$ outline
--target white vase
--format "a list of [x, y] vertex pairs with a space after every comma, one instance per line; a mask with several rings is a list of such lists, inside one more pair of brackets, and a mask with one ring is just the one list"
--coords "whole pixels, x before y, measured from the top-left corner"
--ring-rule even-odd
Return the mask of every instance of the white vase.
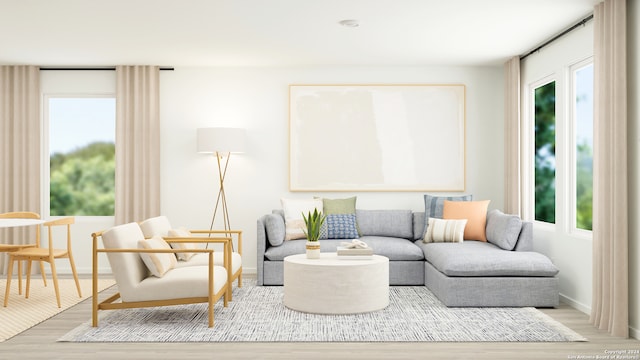
[[319, 241], [307, 241], [306, 244], [306, 255], [308, 259], [319, 259], [320, 257], [320, 245]]

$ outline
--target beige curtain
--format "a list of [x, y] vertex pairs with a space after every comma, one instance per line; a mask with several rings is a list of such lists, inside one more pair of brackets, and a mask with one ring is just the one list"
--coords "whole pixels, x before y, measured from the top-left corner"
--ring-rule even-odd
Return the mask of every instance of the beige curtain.
[[[21, 211], [29, 211], [41, 214], [41, 145], [39, 67], [33, 66], [0, 66], [0, 212]], [[0, 229], [0, 241], [10, 241], [14, 243], [32, 242], [36, 235], [36, 227], [26, 227], [10, 229]], [[5, 271], [6, 257], [3, 253], [0, 257], [0, 271]]]
[[513, 57], [504, 64], [505, 113], [504, 114], [505, 119], [504, 162], [504, 212], [510, 214], [515, 214], [521, 216], [521, 180], [520, 143], [521, 134], [520, 103], [520, 57]]
[[628, 236], [627, 191], [627, 142], [626, 36], [626, 7], [625, 0], [607, 0], [595, 6], [594, 17], [594, 182], [593, 207], [593, 288], [591, 322], [600, 329], [606, 330], [615, 336], [628, 337]]
[[116, 66], [117, 82], [116, 105], [116, 187], [115, 220], [116, 224], [120, 224], [135, 221], [141, 221], [147, 218], [160, 215], [160, 145], [159, 114], [159, 66]]

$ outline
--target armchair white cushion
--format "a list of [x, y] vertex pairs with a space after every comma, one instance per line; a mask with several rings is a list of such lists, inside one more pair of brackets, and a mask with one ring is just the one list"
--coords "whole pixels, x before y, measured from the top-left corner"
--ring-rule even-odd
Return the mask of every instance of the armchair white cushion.
[[[186, 237], [182, 235], [177, 236], [176, 229], [172, 227], [170, 222], [166, 216], [159, 216], [144, 220], [139, 224], [142, 230], [145, 238], [150, 238], [157, 235], [165, 237]], [[231, 252], [231, 263], [228, 269], [231, 273], [231, 281], [238, 279], [239, 287], [242, 268], [242, 259], [241, 252]], [[201, 253], [189, 258], [187, 261], [178, 261], [175, 268], [180, 268], [192, 266], [201, 266], [206, 264], [208, 260], [208, 255]], [[224, 266], [224, 251], [216, 251], [214, 254], [214, 265]], [[169, 244], [174, 248], [184, 247], [189, 245], [184, 243], [179, 245], [175, 243], [171, 243], [171, 239], [168, 239]], [[194, 230], [190, 232], [184, 228], [184, 230], [193, 236], [197, 237], [193, 232]], [[231, 235], [217, 234], [218, 235], [230, 236]], [[182, 260], [179, 255], [178, 260]], [[194, 247], [189, 246], [189, 249]]]

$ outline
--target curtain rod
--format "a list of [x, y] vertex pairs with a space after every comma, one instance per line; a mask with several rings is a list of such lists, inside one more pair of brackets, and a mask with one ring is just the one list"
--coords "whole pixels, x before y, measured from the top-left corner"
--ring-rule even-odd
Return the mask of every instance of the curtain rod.
[[524, 59], [530, 55], [540, 50], [544, 47], [550, 44], [568, 33], [581, 26], [583, 26], [589, 21], [593, 19], [593, 13], [580, 21], [571, 27], [565, 30], [531, 51], [524, 55], [520, 56], [520, 60]]
[[[41, 67], [40, 70], [49, 71], [61, 71], [65, 70], [78, 71], [100, 71], [104, 70], [109, 71], [114, 71], [117, 69], [114, 67]], [[159, 70], [164, 71], [174, 71], [174, 67], [160, 67]]]

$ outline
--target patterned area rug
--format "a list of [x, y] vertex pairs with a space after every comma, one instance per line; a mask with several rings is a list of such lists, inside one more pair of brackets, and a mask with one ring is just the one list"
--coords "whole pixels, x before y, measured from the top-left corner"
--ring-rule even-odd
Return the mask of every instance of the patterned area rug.
[[[26, 330], [82, 301], [91, 297], [92, 279], [80, 279], [82, 298], [78, 296], [74, 279], [59, 279], [59, 284], [61, 300], [61, 308], [57, 307], [55, 292], [50, 274], [48, 274], [47, 284], [45, 288], [40, 275], [32, 277], [29, 300], [24, 297], [24, 287], [26, 282], [23, 278], [23, 295], [18, 295], [17, 277], [11, 281], [11, 291], [8, 306], [4, 307], [0, 306], [0, 343]], [[113, 279], [99, 280], [98, 288], [102, 290], [114, 284]], [[2, 301], [4, 301], [4, 294], [6, 287], [6, 279], [0, 279], [0, 287], [2, 294]]]
[[215, 307], [215, 327], [207, 328], [206, 304], [201, 304], [156, 308], [102, 311], [99, 326], [93, 329], [87, 321], [58, 340], [72, 342], [375, 342], [379, 341], [394, 342], [550, 342], [587, 341], [583, 337], [534, 308], [447, 308], [425, 286], [390, 287], [390, 304], [386, 309], [370, 313], [351, 315], [319, 315], [302, 313], [288, 309], [282, 303], [282, 287], [268, 287], [254, 286], [249, 279], [243, 287], [234, 289], [234, 299], [225, 309], [220, 300]]

